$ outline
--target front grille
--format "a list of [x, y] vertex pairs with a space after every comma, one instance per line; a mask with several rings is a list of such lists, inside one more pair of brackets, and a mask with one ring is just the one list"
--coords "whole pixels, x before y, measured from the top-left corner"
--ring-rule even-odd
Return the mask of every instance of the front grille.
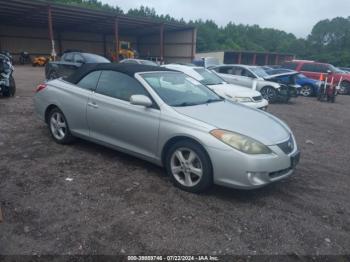
[[256, 102], [262, 101], [263, 97], [262, 99], [262, 96], [257, 96], [253, 97], [253, 100]]
[[282, 143], [278, 144], [277, 144], [282, 151], [286, 154], [290, 154], [294, 149], [294, 142], [292, 136], [290, 136], [290, 138], [286, 141]]

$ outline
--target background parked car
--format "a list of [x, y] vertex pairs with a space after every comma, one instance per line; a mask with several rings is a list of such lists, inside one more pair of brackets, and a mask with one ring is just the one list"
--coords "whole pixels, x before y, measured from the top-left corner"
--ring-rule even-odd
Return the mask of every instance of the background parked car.
[[268, 105], [268, 101], [262, 97], [261, 93], [255, 90], [252, 90], [244, 87], [226, 83], [225, 81], [216, 74], [209, 70], [202, 67], [189, 66], [176, 64], [169, 64], [164, 66], [164, 67], [182, 72], [190, 76], [208, 87], [221, 96], [231, 101], [241, 103], [247, 106], [259, 109], [266, 110]]
[[221, 77], [226, 81], [233, 84], [250, 88], [253, 88], [260, 92], [265, 99], [272, 103], [272, 102], [281, 101], [285, 102], [289, 101], [290, 97], [289, 89], [286, 85], [282, 85], [278, 83], [271, 81], [267, 81], [263, 78], [270, 76], [261, 68], [256, 66], [238, 65], [220, 65], [211, 67], [208, 69], [214, 70]]
[[285, 62], [282, 66], [284, 68], [294, 70], [300, 72], [307, 77], [317, 80], [319, 80], [322, 75], [328, 74], [329, 77], [334, 78], [334, 85], [338, 85], [341, 80], [340, 86], [339, 93], [344, 94], [350, 94], [350, 75], [339, 69], [330, 64], [311, 61], [305, 60], [294, 60], [289, 62]]
[[[302, 74], [297, 72], [295, 76], [296, 83], [301, 86], [299, 93], [301, 95], [307, 97], [311, 96], [315, 96], [319, 87], [323, 82], [319, 80], [316, 80], [309, 78]], [[271, 75], [281, 74], [286, 73], [296, 72], [296, 71], [288, 69], [278, 68], [280, 69], [272, 69], [266, 70], [267, 73]], [[281, 80], [287, 82], [289, 77], [285, 77], [281, 76]]]
[[288, 87], [289, 95], [292, 97], [296, 97], [299, 95], [301, 87], [296, 81], [296, 75], [299, 73], [295, 71], [293, 72], [288, 72], [273, 74], [269, 76], [265, 76], [264, 79], [266, 80], [275, 82], [281, 84], [281, 86], [286, 86]]
[[45, 73], [46, 79], [52, 80], [61, 77], [67, 77], [70, 75], [80, 67], [85, 64], [96, 63], [110, 63], [109, 60], [101, 56], [95, 54], [80, 52], [65, 52], [62, 57], [60, 61], [51, 62], [47, 63], [45, 69]]
[[122, 63], [131, 64], [138, 64], [154, 66], [158, 66], [160, 65], [156, 63], [156, 62], [148, 60], [138, 59], [124, 59], [119, 62], [119, 63], [124, 64]]
[[192, 65], [193, 63], [195, 66], [208, 68], [212, 66], [219, 65], [220, 63], [218, 59], [213, 57], [200, 57], [202, 58], [197, 58], [192, 61]]

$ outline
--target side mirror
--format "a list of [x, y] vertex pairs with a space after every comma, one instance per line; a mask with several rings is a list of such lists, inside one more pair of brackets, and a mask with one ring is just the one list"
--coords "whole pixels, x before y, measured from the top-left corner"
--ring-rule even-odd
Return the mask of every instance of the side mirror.
[[332, 74], [332, 71], [331, 70], [327, 70], [327, 74]]
[[81, 59], [77, 59], [79, 60], [76, 60], [76, 63], [84, 64], [85, 62], [85, 61]]
[[144, 95], [132, 95], [130, 98], [130, 103], [134, 105], [142, 106], [147, 107], [151, 107], [153, 103], [152, 102], [150, 98]]

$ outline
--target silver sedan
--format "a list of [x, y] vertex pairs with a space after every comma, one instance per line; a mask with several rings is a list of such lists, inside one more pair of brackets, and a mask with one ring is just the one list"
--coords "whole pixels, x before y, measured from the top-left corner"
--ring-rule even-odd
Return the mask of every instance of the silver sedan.
[[70, 143], [77, 137], [89, 140], [144, 159], [164, 167], [175, 185], [184, 190], [191, 192], [201, 192], [216, 184], [234, 188], [253, 189], [290, 176], [293, 172], [299, 160], [299, 153], [293, 133], [285, 123], [270, 114], [235, 103], [224, 100], [198, 81], [182, 73], [151, 66], [102, 64], [81, 69], [67, 80], [57, 79], [38, 86], [35, 98], [35, 108], [40, 118], [47, 123], [53, 139], [60, 144]]

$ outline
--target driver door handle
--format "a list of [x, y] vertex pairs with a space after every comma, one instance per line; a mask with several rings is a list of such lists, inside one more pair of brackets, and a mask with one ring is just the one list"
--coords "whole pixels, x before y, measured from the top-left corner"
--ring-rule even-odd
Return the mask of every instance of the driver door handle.
[[95, 108], [98, 108], [99, 106], [94, 102], [90, 102], [89, 101], [88, 106]]

